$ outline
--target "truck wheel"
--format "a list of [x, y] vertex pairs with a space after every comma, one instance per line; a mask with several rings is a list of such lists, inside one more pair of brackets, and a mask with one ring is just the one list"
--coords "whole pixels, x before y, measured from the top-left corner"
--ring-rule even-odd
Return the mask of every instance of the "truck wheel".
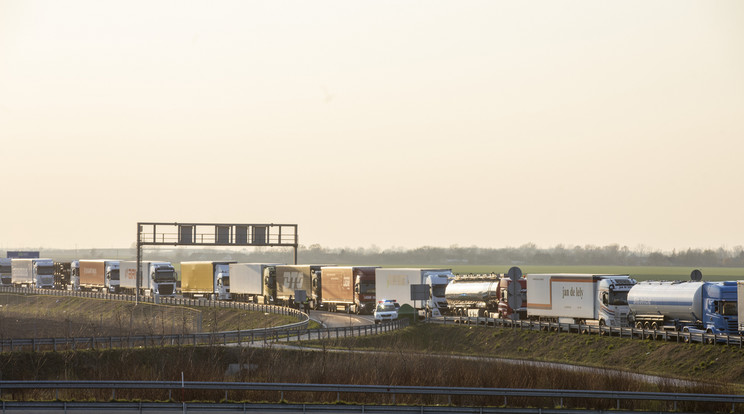
[[690, 334], [689, 329], [685, 327], [682, 331], [683, 337], [683, 342], [685, 343], [689, 343], [691, 342], [690, 338]]
[[606, 326], [606, 324], [604, 320], [603, 319], [599, 321], [599, 335], [602, 336], [606, 335], [606, 332], [603, 330]]
[[650, 326], [650, 327], [654, 332], [652, 335], [654, 340], [660, 340], [662, 337], [662, 335], [656, 331], [660, 330], [657, 322], [652, 322]]
[[[635, 323], [635, 329], [638, 330], [643, 330], [643, 323], [639, 321]], [[634, 334], [634, 336], [641, 338], [643, 337], [643, 333], [637, 334], [639, 333]]]

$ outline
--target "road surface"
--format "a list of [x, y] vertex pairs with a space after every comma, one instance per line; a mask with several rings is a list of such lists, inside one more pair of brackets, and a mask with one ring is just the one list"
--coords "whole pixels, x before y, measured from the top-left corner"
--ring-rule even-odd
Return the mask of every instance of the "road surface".
[[332, 328], [349, 326], [353, 326], [374, 324], [374, 319], [372, 315], [361, 315], [320, 311], [310, 311], [309, 314], [311, 319], [323, 325], [323, 327]]

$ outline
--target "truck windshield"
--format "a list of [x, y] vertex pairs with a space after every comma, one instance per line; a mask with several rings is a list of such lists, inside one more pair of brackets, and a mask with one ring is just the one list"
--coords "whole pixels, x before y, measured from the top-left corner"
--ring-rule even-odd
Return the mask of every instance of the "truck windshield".
[[0, 265], [0, 273], [10, 274], [11, 272], [11, 266], [2, 265], [1, 267]]
[[719, 306], [719, 312], [721, 315], [732, 316], [736, 316], [738, 315], [738, 311], [737, 302], [720, 301]]
[[54, 274], [53, 267], [51, 266], [38, 266], [37, 269], [37, 274], [40, 275], [52, 275]]
[[361, 283], [360, 286], [360, 293], [367, 294], [374, 294], [375, 292], [375, 284], [373, 283]]
[[222, 277], [223, 286], [230, 286], [230, 278], [225, 276]]
[[610, 305], [628, 305], [627, 299], [628, 295], [628, 291], [611, 291], [610, 294]]
[[171, 281], [175, 281], [174, 271], [171, 269], [167, 270], [156, 270], [154, 277], [156, 282], [160, 283], [161, 282]]
[[443, 284], [439, 285], [433, 285], [432, 288], [432, 296], [437, 297], [443, 297], [445, 296], [446, 284]]
[[111, 270], [110, 273], [111, 280], [120, 280], [120, 273], [119, 269], [114, 269], [116, 270]]

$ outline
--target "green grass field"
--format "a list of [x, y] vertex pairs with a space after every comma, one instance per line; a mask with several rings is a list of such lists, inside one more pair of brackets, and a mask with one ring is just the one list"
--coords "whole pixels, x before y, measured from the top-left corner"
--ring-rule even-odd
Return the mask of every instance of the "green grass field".
[[[667, 267], [645, 266], [562, 266], [540, 265], [518, 265], [524, 273], [582, 273], [605, 274], [628, 274], [638, 280], [689, 280], [690, 274], [695, 268], [689, 267]], [[711, 281], [734, 280], [744, 280], [744, 268], [699, 267], [703, 274], [703, 280]], [[451, 267], [452, 271], [457, 274], [480, 273], [506, 273], [512, 265], [474, 266], [457, 265]]]

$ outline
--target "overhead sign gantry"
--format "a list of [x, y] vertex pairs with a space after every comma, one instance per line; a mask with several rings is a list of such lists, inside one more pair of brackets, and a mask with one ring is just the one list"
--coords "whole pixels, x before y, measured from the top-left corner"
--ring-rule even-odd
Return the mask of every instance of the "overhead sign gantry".
[[240, 246], [273, 247], [293, 247], [294, 255], [294, 263], [297, 264], [298, 239], [298, 224], [236, 224], [214, 223], [189, 223], [137, 222], [137, 270], [136, 293], [138, 302], [141, 279], [142, 246], [148, 245], [153, 246], [161, 245], [176, 246]]

